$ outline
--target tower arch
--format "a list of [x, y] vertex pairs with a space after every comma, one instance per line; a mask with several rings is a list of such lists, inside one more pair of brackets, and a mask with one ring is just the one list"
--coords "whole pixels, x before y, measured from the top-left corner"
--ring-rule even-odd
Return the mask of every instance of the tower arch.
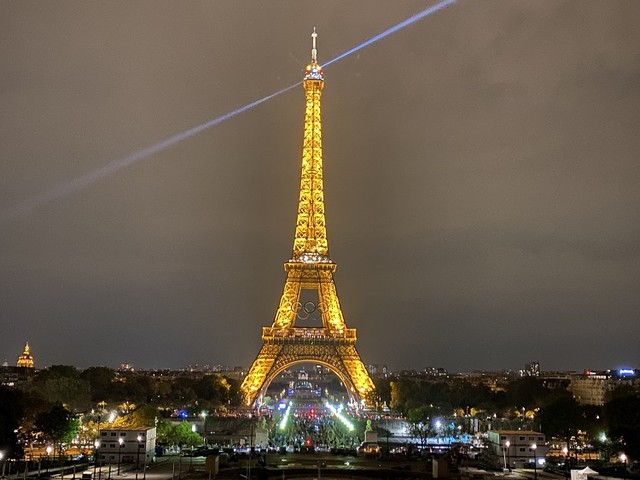
[[351, 403], [356, 403], [361, 400], [358, 396], [355, 387], [348, 374], [338, 366], [333, 365], [327, 361], [322, 359], [309, 359], [297, 358], [299, 359], [289, 361], [282, 359], [279, 366], [274, 366], [271, 372], [266, 376], [262, 387], [256, 397], [256, 400], [264, 397], [271, 383], [285, 370], [296, 365], [307, 363], [312, 363], [323, 366], [332, 372], [342, 383], [345, 389]]

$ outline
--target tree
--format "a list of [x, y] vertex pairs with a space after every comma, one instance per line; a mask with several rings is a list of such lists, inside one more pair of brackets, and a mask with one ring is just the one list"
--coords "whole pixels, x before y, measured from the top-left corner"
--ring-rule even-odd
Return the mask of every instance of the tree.
[[[158, 408], [155, 406], [146, 404], [136, 407], [133, 411], [122, 417], [118, 417], [114, 422], [114, 426], [133, 429], [140, 428], [148, 428], [156, 426], [160, 421]], [[165, 422], [167, 420], [161, 419]]]
[[21, 404], [23, 413], [22, 415], [19, 436], [21, 444], [27, 445], [37, 439], [37, 433], [35, 425], [35, 421], [38, 415], [51, 409], [52, 405], [48, 402], [36, 391], [27, 391], [22, 395]]
[[407, 414], [407, 419], [412, 426], [412, 433], [420, 438], [422, 445], [426, 444], [428, 438], [433, 429], [433, 419], [441, 412], [440, 409], [431, 405], [422, 405], [422, 406], [409, 410]]
[[183, 406], [191, 404], [197, 400], [197, 396], [193, 388], [194, 382], [191, 378], [181, 377], [174, 380], [171, 384], [170, 397], [169, 399], [174, 405]]
[[126, 399], [129, 401], [140, 403], [148, 403], [152, 401], [152, 399], [156, 398], [156, 382], [152, 377], [137, 374], [128, 376], [124, 386], [124, 391]]
[[80, 377], [81, 379], [86, 381], [90, 384], [91, 392], [91, 398], [93, 402], [105, 401], [114, 398], [114, 390], [115, 371], [106, 367], [91, 367], [81, 372]]
[[494, 395], [490, 388], [483, 384], [477, 385], [465, 380], [454, 379], [450, 386], [449, 399], [454, 408], [459, 408], [465, 411], [469, 408], [484, 409], [488, 408], [495, 409]]
[[202, 439], [201, 435], [193, 431], [190, 422], [182, 422], [177, 424], [171, 424], [164, 435], [166, 442], [175, 445], [183, 446], [184, 445], [191, 447], [198, 445], [202, 443]]
[[381, 377], [374, 379], [375, 389], [376, 395], [378, 396], [380, 403], [385, 403], [389, 405], [391, 401], [391, 386], [389, 380], [386, 378]]
[[640, 393], [636, 388], [629, 386], [621, 386], [610, 393], [607, 401], [603, 409], [603, 414], [608, 427], [609, 435], [612, 440], [620, 442], [627, 456], [635, 460], [640, 459]]
[[545, 388], [540, 380], [535, 377], [524, 377], [511, 382], [506, 389], [507, 393], [506, 395], [509, 403], [519, 409], [532, 410], [545, 403], [550, 391]]
[[56, 444], [60, 450], [62, 444], [70, 442], [76, 434], [79, 428], [79, 423], [72, 413], [60, 404], [53, 406], [50, 410], [37, 415], [35, 421], [35, 427], [41, 431], [46, 439], [51, 439], [55, 448]]
[[569, 448], [571, 437], [577, 435], [578, 430], [584, 428], [585, 423], [585, 419], [581, 408], [569, 392], [564, 392], [564, 394], [559, 396], [554, 400], [540, 410], [540, 422], [542, 430], [548, 437], [555, 437], [563, 439]]
[[230, 394], [231, 386], [227, 380], [222, 376], [218, 374], [204, 375], [200, 380], [194, 383], [193, 388], [198, 399], [209, 403], [213, 406], [220, 405], [226, 405], [230, 398]]
[[390, 407], [395, 410], [401, 411], [405, 411], [418, 406], [424, 402], [424, 398], [421, 399], [417, 398], [422, 396], [417, 393], [418, 387], [417, 382], [411, 379], [400, 378], [390, 383]]
[[88, 409], [91, 404], [91, 388], [90, 383], [80, 377], [80, 373], [74, 366], [54, 365], [43, 371], [38, 374], [33, 381], [29, 389], [38, 393], [51, 404], [61, 403], [67, 405], [74, 411], [80, 411]]
[[243, 396], [242, 392], [240, 388], [241, 384], [238, 379], [233, 378], [229, 377], [224, 377], [227, 382], [228, 382], [230, 386], [229, 395], [229, 400], [228, 402], [230, 406], [240, 406], [243, 402]]
[[17, 434], [23, 412], [23, 396], [22, 392], [12, 390], [0, 385], [0, 405], [3, 405], [0, 409], [0, 451], [5, 452], [7, 458], [18, 457], [22, 454], [22, 450], [17, 438]]
[[592, 444], [597, 446], [600, 450], [605, 459], [609, 460], [611, 443], [610, 438], [608, 438], [606, 434], [607, 430], [606, 424], [603, 418], [603, 406], [585, 405], [581, 407], [583, 419], [583, 428], [586, 432], [587, 436]]

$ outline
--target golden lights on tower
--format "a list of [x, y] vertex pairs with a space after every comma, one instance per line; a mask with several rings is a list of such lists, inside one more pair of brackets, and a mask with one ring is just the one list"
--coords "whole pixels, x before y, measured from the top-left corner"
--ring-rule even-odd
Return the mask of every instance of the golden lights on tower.
[[[270, 382], [284, 369], [296, 363], [315, 362], [325, 365], [335, 373], [347, 388], [350, 398], [355, 402], [368, 401], [375, 388], [355, 347], [356, 329], [346, 327], [333, 278], [337, 265], [330, 260], [326, 228], [323, 183], [322, 135], [321, 126], [321, 96], [324, 85], [324, 73], [317, 61], [317, 34], [314, 29], [312, 36], [311, 63], [305, 67], [303, 82], [305, 93], [305, 109], [299, 199], [291, 260], [284, 265], [287, 276], [279, 305], [272, 326], [263, 328], [263, 345], [241, 386], [247, 405], [252, 404], [258, 396], [263, 394]], [[322, 328], [296, 327], [295, 321], [310, 302], [300, 303], [302, 290], [317, 291], [318, 303], [312, 306], [321, 314]]]

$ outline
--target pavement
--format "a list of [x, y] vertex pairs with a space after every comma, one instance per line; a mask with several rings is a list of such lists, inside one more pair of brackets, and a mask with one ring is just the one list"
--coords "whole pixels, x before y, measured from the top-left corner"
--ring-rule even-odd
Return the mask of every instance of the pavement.
[[[268, 470], [272, 479], [281, 477], [289, 479], [318, 477], [318, 471], [322, 479], [329, 480], [353, 474], [353, 478], [431, 478], [431, 467], [423, 460], [408, 460], [400, 458], [395, 460], [317, 454], [268, 454], [266, 461]], [[134, 465], [122, 464], [118, 475], [117, 465], [84, 468], [79, 469], [74, 473], [57, 471], [52, 469], [47, 473], [43, 471], [41, 476], [63, 480], [116, 480], [191, 480], [211, 478], [206, 471], [204, 457], [165, 456], [156, 458], [146, 471], [141, 469], [136, 471]], [[541, 470], [515, 469], [511, 471], [493, 472], [470, 467], [460, 467], [459, 472], [450, 475], [450, 478], [486, 480], [491, 477], [501, 477], [505, 480], [564, 480], [563, 476]], [[248, 458], [229, 464], [229, 468], [222, 468], [216, 478], [247, 478], [249, 473]], [[257, 459], [252, 459], [251, 464], [251, 478], [257, 478], [261, 469], [257, 464]], [[24, 478], [24, 473], [12, 476], [7, 480], [20, 480]], [[37, 476], [38, 471], [29, 471], [27, 477], [33, 478]]]

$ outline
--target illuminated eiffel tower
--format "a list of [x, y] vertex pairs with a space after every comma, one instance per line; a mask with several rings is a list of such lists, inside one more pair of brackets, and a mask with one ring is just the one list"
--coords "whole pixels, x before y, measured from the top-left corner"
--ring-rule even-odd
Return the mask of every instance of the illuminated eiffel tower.
[[[306, 67], [303, 81], [306, 100], [299, 202], [292, 257], [284, 266], [287, 276], [282, 296], [272, 326], [262, 328], [262, 347], [241, 386], [245, 403], [251, 405], [264, 394], [271, 381], [286, 368], [298, 363], [312, 362], [327, 367], [336, 374], [346, 388], [351, 401], [368, 404], [374, 389], [373, 383], [356, 349], [356, 330], [345, 325], [333, 278], [336, 265], [329, 256], [325, 219], [321, 134], [321, 94], [324, 82], [322, 68], [317, 62], [316, 35], [315, 28], [312, 37], [311, 63]], [[296, 319], [304, 319], [315, 314], [321, 316], [322, 326], [317, 328], [295, 326]], [[305, 300], [304, 296], [312, 295], [317, 291], [317, 301]]]

